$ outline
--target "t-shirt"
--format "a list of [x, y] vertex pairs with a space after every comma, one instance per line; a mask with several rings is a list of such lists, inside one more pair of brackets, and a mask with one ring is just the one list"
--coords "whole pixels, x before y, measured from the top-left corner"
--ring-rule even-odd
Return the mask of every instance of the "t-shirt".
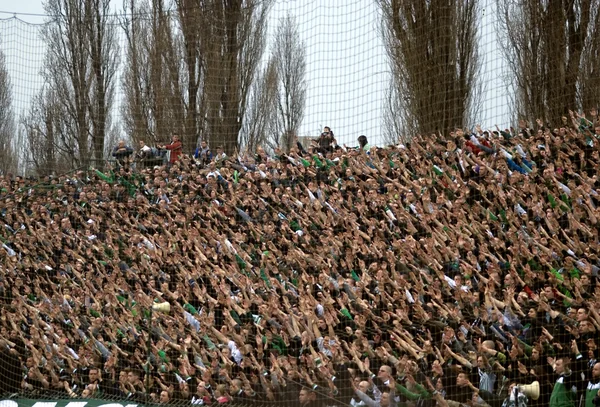
[[243, 357], [236, 344], [234, 341], [230, 340], [228, 343], [228, 348], [230, 349], [231, 355], [233, 359], [238, 365], [241, 364], [242, 359]]

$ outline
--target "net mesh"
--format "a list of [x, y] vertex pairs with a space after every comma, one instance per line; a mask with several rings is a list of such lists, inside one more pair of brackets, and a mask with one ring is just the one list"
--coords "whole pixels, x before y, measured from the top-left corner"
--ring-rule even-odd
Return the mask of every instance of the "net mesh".
[[328, 1], [133, 1], [118, 5], [104, 1], [48, 0], [38, 13], [12, 15], [7, 9], [0, 23], [0, 229], [0, 406], [118, 405], [274, 405], [379, 407], [475, 405], [501, 407], [597, 405], [599, 390], [598, 338], [600, 297], [598, 247], [600, 122], [597, 114], [600, 46], [598, 2], [460, 2], [332, 0]]

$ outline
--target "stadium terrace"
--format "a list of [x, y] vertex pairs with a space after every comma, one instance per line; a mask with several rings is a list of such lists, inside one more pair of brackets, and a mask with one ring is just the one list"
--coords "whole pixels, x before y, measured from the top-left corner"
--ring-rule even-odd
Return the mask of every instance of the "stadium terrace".
[[298, 143], [290, 150], [228, 156], [205, 145], [195, 152], [182, 151], [175, 136], [169, 145], [129, 147], [124, 142], [114, 148], [115, 161], [100, 168], [38, 178], [4, 176], [0, 181], [1, 240], [0, 323], [2, 405], [80, 405], [252, 405], [388, 407], [407, 406], [576, 407], [600, 406], [598, 247], [600, 205], [598, 117], [576, 117], [558, 130], [543, 125], [495, 131], [457, 129], [449, 135], [418, 136], [405, 143], [384, 148], [371, 147], [364, 136], [354, 148], [338, 146], [332, 132], [324, 134], [306, 148]]

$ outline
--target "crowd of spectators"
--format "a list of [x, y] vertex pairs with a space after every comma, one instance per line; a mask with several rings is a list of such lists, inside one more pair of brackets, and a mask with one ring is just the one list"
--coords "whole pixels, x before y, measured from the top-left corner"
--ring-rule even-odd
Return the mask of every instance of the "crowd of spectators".
[[[20, 397], [114, 398], [143, 403], [209, 405], [221, 404], [360, 407], [509, 406], [591, 407], [600, 405], [599, 316], [600, 124], [595, 110], [588, 119], [574, 113], [555, 129], [539, 121], [532, 129], [524, 121], [515, 129], [432, 134], [384, 148], [371, 147], [362, 135], [357, 148], [339, 147], [329, 127], [308, 149], [299, 144], [288, 152], [225, 155], [222, 149], [213, 154], [205, 142], [192, 155], [181, 154], [181, 143], [174, 135], [168, 164], [140, 169], [124, 161], [108, 171], [93, 170], [35, 180], [6, 176], [0, 178], [1, 250], [0, 257], [0, 391]], [[539, 382], [539, 398], [520, 385]], [[123, 144], [114, 153], [134, 155]]]

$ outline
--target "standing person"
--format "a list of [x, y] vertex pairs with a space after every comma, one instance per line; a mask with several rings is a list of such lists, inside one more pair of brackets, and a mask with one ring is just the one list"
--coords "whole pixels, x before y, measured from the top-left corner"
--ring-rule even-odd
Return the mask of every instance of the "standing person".
[[298, 400], [300, 407], [316, 407], [321, 404], [317, 401], [317, 394], [311, 389], [306, 387], [301, 389], [299, 395]]
[[320, 136], [316, 141], [318, 144], [318, 152], [324, 155], [333, 151], [332, 145], [336, 142], [334, 135], [330, 128], [326, 126]]
[[194, 158], [199, 161], [200, 161], [201, 165], [205, 166], [210, 162], [212, 161], [213, 155], [206, 141], [202, 139], [200, 146], [196, 148], [194, 155]]
[[153, 156], [152, 149], [150, 146], [146, 145], [145, 141], [141, 140], [139, 142], [139, 150], [137, 154], [138, 158], [143, 160], [144, 159], [150, 158]]
[[117, 161], [121, 165], [125, 165], [129, 161], [129, 157], [133, 154], [133, 149], [129, 146], [127, 146], [124, 140], [120, 140], [117, 146], [115, 146], [113, 150], [112, 155]]
[[588, 383], [586, 390], [585, 403], [585, 407], [596, 407], [600, 406], [600, 362], [595, 363], [592, 369], [592, 376]]
[[217, 146], [216, 153], [214, 159], [217, 165], [220, 166], [224, 164], [228, 157], [227, 156], [222, 146]]
[[175, 163], [179, 158], [182, 153], [182, 144], [180, 138], [178, 134], [174, 133], [172, 136], [170, 144], [161, 146], [159, 148], [167, 150], [171, 152], [170, 157], [169, 164], [171, 165]]
[[576, 405], [577, 394], [576, 389], [578, 388], [577, 381], [580, 380], [577, 373], [571, 371], [569, 360], [561, 357], [556, 360], [554, 366], [554, 371], [559, 376], [555, 383], [550, 399], [549, 407], [575, 407]]
[[359, 149], [366, 152], [367, 153], [369, 153], [371, 147], [369, 143], [368, 142], [367, 137], [364, 135], [360, 135], [357, 140], [359, 144]]

